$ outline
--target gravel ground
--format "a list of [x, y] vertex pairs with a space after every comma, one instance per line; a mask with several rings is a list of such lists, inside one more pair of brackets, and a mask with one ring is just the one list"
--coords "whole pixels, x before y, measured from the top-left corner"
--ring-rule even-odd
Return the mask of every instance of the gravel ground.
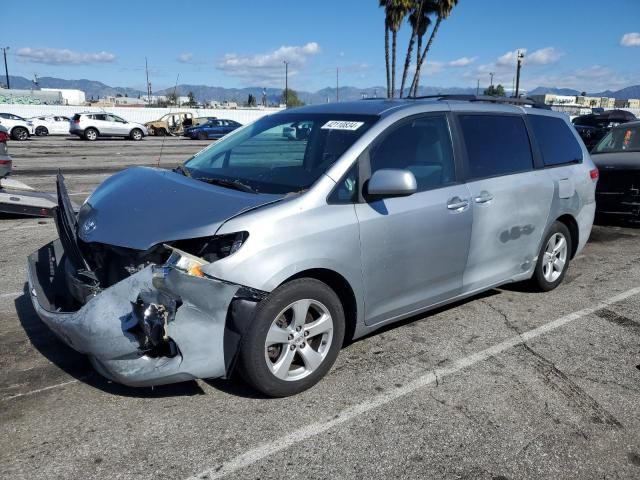
[[[493, 290], [454, 305], [396, 324], [344, 348], [330, 374], [316, 387], [296, 397], [273, 400], [258, 397], [239, 380], [205, 380], [157, 388], [133, 389], [109, 383], [93, 371], [85, 358], [59, 342], [37, 318], [25, 292], [25, 256], [57, 236], [52, 221], [4, 216], [0, 221], [0, 262], [3, 274], [0, 278], [0, 477], [10, 479], [63, 479], [290, 478], [323, 478], [616, 479], [640, 479], [640, 241], [640, 229], [623, 226], [596, 226], [585, 250], [573, 262], [563, 285], [551, 293], [534, 293], [519, 285]], [[140, 141], [104, 140], [93, 143], [50, 137], [9, 144], [15, 160], [15, 178], [42, 189], [53, 189], [53, 174], [59, 166], [66, 173], [69, 189], [78, 203], [111, 172], [132, 164], [156, 164], [162, 147], [162, 166], [171, 167], [208, 143], [171, 138]]]

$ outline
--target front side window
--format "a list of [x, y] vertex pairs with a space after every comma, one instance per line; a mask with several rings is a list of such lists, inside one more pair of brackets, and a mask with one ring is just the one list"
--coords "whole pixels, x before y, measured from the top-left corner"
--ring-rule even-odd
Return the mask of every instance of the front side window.
[[455, 172], [453, 152], [449, 127], [446, 115], [423, 115], [404, 120], [395, 125], [378, 141], [371, 148], [369, 154], [372, 175], [376, 171], [382, 169], [402, 169], [410, 171], [414, 174], [417, 182], [417, 191], [427, 190], [453, 183], [455, 179]]
[[[283, 194], [302, 191], [311, 187], [321, 175], [336, 162], [343, 153], [374, 124], [378, 117], [368, 115], [287, 113], [265, 117], [219, 141], [195, 155], [184, 164], [184, 169], [194, 178], [211, 183], [234, 182], [236, 186], [240, 184], [257, 193]], [[307, 122], [310, 126], [310, 132], [304, 139], [292, 140], [285, 132], [285, 128], [300, 122]]]
[[468, 176], [470, 180], [474, 179], [513, 174], [528, 171], [533, 168], [533, 159], [528, 135], [524, 121], [520, 116], [512, 115], [477, 115], [459, 115], [460, 122], [467, 154], [467, 164]]
[[544, 166], [552, 166], [578, 162], [582, 161], [582, 151], [579, 144], [566, 123], [562, 119], [558, 118], [539, 115], [530, 115], [529, 120], [542, 155]]
[[611, 130], [598, 144], [593, 151], [594, 154], [624, 152], [636, 152], [640, 151], [640, 126], [635, 126], [631, 127], [619, 127]]

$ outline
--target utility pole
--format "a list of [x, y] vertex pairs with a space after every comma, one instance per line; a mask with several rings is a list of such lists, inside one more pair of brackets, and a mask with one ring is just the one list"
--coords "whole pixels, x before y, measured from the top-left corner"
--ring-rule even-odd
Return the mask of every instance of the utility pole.
[[339, 101], [339, 67], [336, 67], [336, 103], [340, 102]]
[[145, 68], [146, 74], [147, 94], [147, 102], [150, 106], [151, 102], [151, 85], [149, 81], [149, 77], [148, 66], [147, 58], [145, 55]]
[[479, 86], [480, 81], [481, 80], [477, 79], [477, 83], [476, 96], [479, 96], [479, 92], [480, 84]]
[[285, 66], [285, 108], [288, 108], [288, 63], [285, 59], [283, 62]]
[[490, 72], [490, 87], [493, 87], [493, 81], [494, 73], [492, 72]]
[[7, 47], [2, 48], [4, 57], [5, 74], [6, 78], [7, 89], [10, 89], [10, 84], [8, 72], [7, 59], [7, 54], [6, 52], [11, 48], [7, 46]]
[[520, 73], [521, 71], [522, 63], [523, 57], [524, 59], [524, 54], [519, 51], [518, 50], [517, 57], [517, 64], [516, 77], [515, 98], [519, 98]]

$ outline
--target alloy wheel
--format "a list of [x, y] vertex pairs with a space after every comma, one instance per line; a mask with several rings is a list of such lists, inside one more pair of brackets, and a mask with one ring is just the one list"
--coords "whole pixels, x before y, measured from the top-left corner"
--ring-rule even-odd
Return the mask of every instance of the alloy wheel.
[[308, 299], [301, 299], [290, 304], [279, 313], [272, 323], [265, 340], [265, 360], [269, 369], [273, 375], [282, 380], [289, 381], [296, 381], [306, 377], [315, 371], [322, 363], [326, 357], [332, 344], [334, 327], [332, 317], [326, 306], [316, 300]]
[[542, 270], [543, 275], [546, 281], [552, 283], [556, 281], [561, 276], [566, 264], [568, 249], [567, 241], [564, 235], [558, 232], [552, 235], [549, 239], [545, 247]]

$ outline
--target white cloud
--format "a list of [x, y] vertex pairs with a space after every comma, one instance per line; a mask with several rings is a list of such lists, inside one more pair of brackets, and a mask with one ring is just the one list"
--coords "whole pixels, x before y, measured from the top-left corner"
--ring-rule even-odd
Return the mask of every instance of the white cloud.
[[289, 76], [296, 76], [306, 63], [309, 57], [316, 55], [320, 52], [320, 46], [314, 41], [301, 46], [283, 46], [271, 52], [243, 56], [234, 53], [226, 54], [218, 64], [218, 68], [230, 75], [261, 84], [270, 85], [281, 81], [284, 71], [284, 61], [288, 62]]
[[600, 65], [592, 65], [587, 67], [574, 70], [563, 71], [545, 75], [524, 76], [523, 80], [526, 88], [534, 88], [538, 86], [568, 88], [573, 88], [580, 91], [595, 92], [607, 90], [614, 90], [628, 86], [633, 83], [633, 78], [629, 76], [622, 76], [618, 74], [610, 68]]
[[193, 59], [193, 54], [189, 52], [185, 52], [183, 53], [182, 53], [178, 56], [177, 61], [181, 63], [190, 63]]
[[115, 61], [116, 57], [114, 54], [105, 51], [92, 53], [77, 52], [66, 49], [42, 48], [34, 48], [27, 47], [18, 49], [17, 54], [18, 59], [25, 62], [38, 63], [53, 65], [76, 65], [102, 63], [110, 63]]
[[448, 62], [447, 65], [451, 67], [464, 67], [469, 65], [475, 62], [477, 58], [478, 57], [461, 57], [461, 58], [454, 60]]
[[636, 32], [631, 32], [623, 35], [620, 41], [620, 45], [627, 47], [640, 47], [640, 33]]
[[525, 57], [524, 62], [528, 65], [545, 65], [553, 63], [557, 61], [564, 55], [553, 47], [547, 47], [535, 51]]

